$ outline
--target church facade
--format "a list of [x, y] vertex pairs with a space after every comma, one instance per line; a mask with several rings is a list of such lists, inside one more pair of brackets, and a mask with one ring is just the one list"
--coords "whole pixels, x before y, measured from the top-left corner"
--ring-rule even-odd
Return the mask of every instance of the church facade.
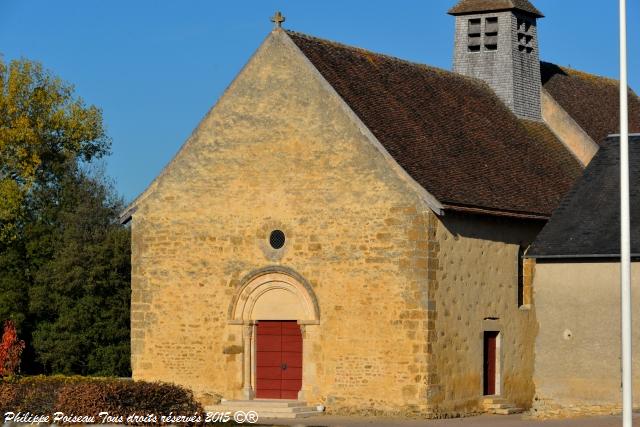
[[[617, 94], [616, 82], [539, 61], [536, 22], [543, 15], [527, 1], [462, 0], [449, 11], [456, 19], [454, 72], [449, 72], [290, 31], [277, 25], [166, 168], [123, 214], [123, 221], [132, 221], [132, 370], [135, 379], [170, 381], [190, 387], [205, 404], [215, 403], [216, 395], [228, 399], [293, 399], [326, 406], [328, 411], [346, 413], [422, 414], [430, 417], [484, 411], [487, 396], [499, 397], [514, 407], [529, 409], [537, 395], [534, 380], [535, 343], [538, 327], [532, 292], [533, 269], [522, 256], [595, 153], [600, 140], [616, 130], [617, 115], [599, 104]], [[640, 104], [633, 94], [632, 127], [640, 125]]]

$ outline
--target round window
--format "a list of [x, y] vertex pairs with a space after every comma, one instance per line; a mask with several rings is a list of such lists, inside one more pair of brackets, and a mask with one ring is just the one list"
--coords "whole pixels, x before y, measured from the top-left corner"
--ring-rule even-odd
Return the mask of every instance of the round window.
[[283, 231], [279, 230], [275, 230], [271, 232], [269, 240], [270, 241], [270, 245], [275, 249], [279, 249], [283, 247], [285, 243], [285, 235]]

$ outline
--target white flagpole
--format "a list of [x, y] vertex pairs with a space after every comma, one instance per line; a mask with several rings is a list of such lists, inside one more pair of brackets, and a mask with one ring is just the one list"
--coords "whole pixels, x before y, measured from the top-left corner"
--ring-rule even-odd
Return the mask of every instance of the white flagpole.
[[628, 101], [627, 52], [627, 35], [626, 0], [620, 0], [620, 128], [620, 180], [621, 202], [621, 304], [622, 326], [622, 363], [623, 427], [632, 427], [632, 411], [633, 407], [632, 390], [632, 344], [631, 321], [631, 290], [630, 275], [631, 271], [630, 248], [630, 222], [629, 177], [629, 141], [628, 118]]

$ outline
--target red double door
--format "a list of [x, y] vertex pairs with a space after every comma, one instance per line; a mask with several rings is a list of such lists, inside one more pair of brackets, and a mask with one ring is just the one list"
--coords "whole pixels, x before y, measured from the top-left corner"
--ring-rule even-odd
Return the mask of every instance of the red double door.
[[257, 325], [256, 344], [256, 398], [297, 399], [302, 385], [302, 337], [300, 327], [295, 321], [259, 321]]

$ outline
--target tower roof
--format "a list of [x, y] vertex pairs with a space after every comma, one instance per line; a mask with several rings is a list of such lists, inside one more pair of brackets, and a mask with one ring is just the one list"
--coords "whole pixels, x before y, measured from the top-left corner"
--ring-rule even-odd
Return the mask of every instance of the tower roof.
[[460, 0], [455, 6], [448, 11], [449, 14], [454, 15], [461, 15], [481, 12], [485, 12], [503, 10], [519, 10], [533, 15], [537, 17], [545, 17], [538, 9], [533, 6], [529, 0]]

